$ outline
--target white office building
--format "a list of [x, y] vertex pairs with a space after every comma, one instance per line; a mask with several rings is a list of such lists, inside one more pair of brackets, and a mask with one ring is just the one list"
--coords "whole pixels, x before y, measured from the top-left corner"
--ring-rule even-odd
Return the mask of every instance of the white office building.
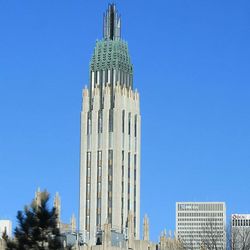
[[110, 4], [107, 11], [104, 15], [103, 35], [103, 39], [96, 42], [96, 44], [90, 65], [90, 82], [89, 87], [83, 90], [83, 97], [81, 117], [80, 166], [80, 230], [86, 234], [90, 245], [95, 245], [97, 232], [101, 231], [105, 223], [111, 224], [111, 228], [117, 232], [123, 233], [127, 232], [127, 218], [133, 216], [133, 222], [132, 233], [135, 238], [139, 238], [140, 224], [140, 146], [141, 120], [139, 102], [139, 94], [133, 87], [133, 67], [129, 55], [127, 43], [121, 39], [121, 20], [114, 4]]
[[250, 249], [250, 214], [232, 214], [231, 217], [231, 249], [234, 250]]
[[190, 250], [195, 249], [199, 250], [202, 249], [218, 249], [222, 250], [226, 249], [226, 207], [224, 202], [176, 202], [176, 235], [178, 239], [182, 242], [185, 248]]
[[12, 236], [12, 222], [9, 220], [0, 220], [0, 239], [5, 231], [9, 238], [13, 237]]

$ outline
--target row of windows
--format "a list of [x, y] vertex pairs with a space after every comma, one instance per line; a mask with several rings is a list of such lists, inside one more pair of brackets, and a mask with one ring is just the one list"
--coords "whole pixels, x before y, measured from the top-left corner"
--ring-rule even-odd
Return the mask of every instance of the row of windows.
[[[110, 149], [113, 148], [113, 133], [111, 132], [109, 132], [108, 145]], [[101, 133], [98, 133], [98, 149], [101, 149], [103, 144], [102, 141], [103, 141], [103, 137]], [[90, 150], [91, 148], [91, 134], [88, 134], [87, 137], [87, 149]], [[137, 139], [138, 138], [134, 137], [134, 151], [137, 152]], [[125, 136], [126, 135], [122, 134], [122, 148], [126, 147], [125, 146]], [[131, 149], [131, 137], [129, 134], [128, 140], [129, 152]]]
[[[99, 182], [101, 181], [102, 173], [102, 151], [98, 151], [97, 156], [97, 182]], [[90, 183], [91, 175], [91, 152], [87, 152], [87, 162], [86, 183]], [[131, 169], [131, 154], [132, 153], [128, 152], [128, 178], [130, 181]], [[134, 183], [136, 183], [137, 173], [136, 165], [137, 163], [137, 156], [138, 155], [134, 154]], [[113, 164], [113, 154], [111, 158], [111, 154], [114, 152], [111, 150], [109, 150], [108, 153], [108, 164], [109, 166]], [[124, 177], [124, 151], [122, 151], [122, 177]], [[111, 180], [112, 178], [112, 169], [110, 166], [108, 169], [108, 174], [110, 178]]]
[[[211, 233], [211, 230], [207, 229], [209, 230], [200, 230], [200, 228], [198, 228], [195, 230], [192, 228], [187, 227], [183, 227], [179, 229], [178, 230], [178, 235], [182, 235], [180, 236], [183, 237], [186, 235], [190, 237], [201, 236], [203, 234], [207, 234]], [[216, 228], [218, 229], [214, 229], [213, 233], [215, 233], [213, 234], [217, 236], [215, 237], [221, 238], [219, 237], [224, 237], [225, 231], [220, 228]]]
[[[205, 235], [199, 234], [190, 234], [188, 235], [181, 235], [180, 237], [181, 239], [185, 239], [186, 243], [187, 245], [188, 243], [186, 242], [190, 241], [194, 241], [193, 242], [197, 243], [202, 241], [202, 237], [206, 239], [206, 237]], [[217, 234], [217, 241], [216, 245], [218, 246], [218, 244], [223, 244], [224, 236], [225, 235], [220, 235], [218, 236]], [[207, 237], [208, 240], [210, 238], [208, 237]], [[215, 235], [214, 237], [216, 237]]]
[[178, 213], [178, 217], [223, 217], [223, 213], [205, 213], [201, 212], [197, 213], [198, 212], [194, 213], [196, 212], [192, 213]]
[[[204, 244], [211, 245], [211, 249], [225, 250], [224, 249], [224, 239], [217, 239], [216, 243], [214, 242], [213, 244], [211, 240], [207, 239], [206, 238], [202, 240], [202, 239], [198, 237], [196, 238], [183, 237], [184, 248], [187, 249], [198, 250], [205, 249], [204, 246]], [[217, 247], [213, 246], [215, 248], [212, 248], [212, 245], [217, 245], [215, 246]], [[203, 248], [202, 246], [203, 244]], [[208, 249], [210, 249], [209, 247]]]
[[223, 218], [219, 217], [218, 219], [218, 217], [214, 218], [209, 217], [208, 219], [208, 217], [196, 218], [188, 217], [190, 218], [178, 218], [178, 221], [207, 221], [211, 222], [216, 221], [223, 221]]
[[[194, 243], [192, 243], [188, 245], [184, 244], [185, 249], [199, 250], [202, 249], [201, 246], [197, 245], [199, 246], [192, 244]], [[216, 245], [218, 250], [224, 250], [224, 246], [223, 245], [219, 246], [218, 244], [218, 247], [216, 243]]]
[[[132, 74], [130, 74], [126, 72], [111, 69], [111, 70], [92, 71], [90, 76], [91, 80], [91, 86], [90, 90], [91, 90], [90, 94], [92, 97], [92, 90], [94, 86], [101, 86], [100, 91], [100, 108], [102, 109], [104, 105], [104, 98], [102, 93], [103, 91], [103, 86], [107, 86], [107, 84], [111, 84], [111, 86], [116, 85], [120, 82], [120, 84], [127, 86], [127, 87], [132, 86], [133, 77]], [[111, 97], [112, 95], [111, 102], [111, 108], [114, 108], [114, 99], [115, 97], [113, 93], [114, 91], [113, 86], [111, 89]], [[90, 108], [92, 111], [93, 107], [93, 99], [91, 96], [90, 101]]]
[[[180, 225], [185, 226], [206, 226], [210, 227], [212, 225], [208, 222], [207, 224], [207, 222], [199, 223], [200, 222], [194, 223], [186, 223], [182, 222], [184, 223], [179, 222], [178, 225], [178, 226], [182, 226]], [[222, 222], [217, 222], [212, 223], [213, 228], [215, 226], [222, 226], [225, 224]]]
[[[103, 131], [103, 114], [102, 110], [99, 110], [98, 113], [98, 134], [101, 134]], [[114, 111], [115, 110], [111, 109], [109, 111], [109, 132], [113, 132], [113, 123]], [[91, 134], [92, 128], [91, 116], [91, 112], [88, 112], [87, 133], [88, 135]], [[125, 110], [123, 110], [122, 113], [122, 133], [125, 133]], [[129, 112], [128, 115], [128, 135], [131, 135], [131, 112]], [[137, 137], [137, 115], [134, 115], [134, 137]]]
[[232, 222], [233, 226], [250, 226], [250, 219], [233, 219], [233, 221]]
[[116, 70], [112, 69], [110, 70], [104, 70], [96, 71], [92, 71], [91, 78], [91, 83], [95, 85], [93, 86], [100, 85], [105, 85], [110, 83], [113, 84], [117, 84], [117, 82], [118, 82], [123, 85], [130, 86], [132, 85], [132, 73], [131, 75], [127, 73], [120, 70]]
[[[125, 110], [123, 110], [122, 113], [122, 133], [125, 133]], [[128, 115], [128, 135], [131, 135], [131, 112], [129, 112]], [[137, 115], [135, 115], [134, 118], [134, 137], [137, 137]]]
[[178, 210], [185, 211], [192, 211], [190, 210], [197, 211], [223, 211], [224, 209], [224, 204], [222, 203], [199, 203], [201, 204], [195, 203], [180, 203], [182, 204], [178, 204]]
[[[97, 170], [97, 176], [102, 176], [102, 169], [101, 171], [102, 165], [102, 156], [101, 158], [102, 151], [98, 151], [97, 162], [98, 169]], [[91, 167], [91, 152], [88, 152], [87, 155], [87, 171], [90, 171]], [[134, 154], [134, 178], [136, 178], [136, 174], [137, 154]], [[131, 163], [131, 159], [130, 154], [132, 153], [128, 152], [128, 167], [130, 167]], [[122, 166], [124, 166], [124, 149], [122, 152]], [[108, 164], [112, 164], [111, 163], [113, 159], [109, 159], [108, 162]], [[87, 176], [90, 177], [90, 172], [87, 172]], [[108, 155], [110, 151], [112, 151], [113, 150], [109, 150]]]

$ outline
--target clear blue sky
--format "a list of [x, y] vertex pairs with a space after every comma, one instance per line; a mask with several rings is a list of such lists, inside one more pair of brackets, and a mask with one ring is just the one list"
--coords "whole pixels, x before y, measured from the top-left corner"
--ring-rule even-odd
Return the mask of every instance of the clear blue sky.
[[[250, 4], [250, 0], [203, 0], [166, 0], [144, 1], [121, 0], [116, 2], [122, 17], [122, 30], [123, 38], [128, 41], [130, 52], [134, 66], [134, 84], [141, 94], [142, 132], [141, 195], [141, 215], [149, 213], [151, 227], [151, 238], [156, 241], [161, 230], [175, 228], [175, 201], [225, 201], [227, 205], [227, 213], [250, 213]], [[88, 65], [97, 39], [102, 38], [102, 15], [109, 1], [85, 0], [45, 0], [41, 1], [27, 0], [0, 0], [0, 188], [1, 192], [0, 217], [15, 220], [16, 212], [32, 200], [37, 187], [46, 188], [52, 194], [59, 190], [62, 201], [62, 217], [65, 222], [69, 220], [72, 212], [78, 215], [79, 177], [79, 132], [82, 88], [88, 84]]]

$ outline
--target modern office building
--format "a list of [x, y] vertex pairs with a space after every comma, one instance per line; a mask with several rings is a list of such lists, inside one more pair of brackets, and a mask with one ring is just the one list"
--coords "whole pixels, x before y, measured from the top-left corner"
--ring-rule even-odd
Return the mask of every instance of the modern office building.
[[232, 214], [231, 217], [231, 249], [234, 250], [250, 249], [250, 214]]
[[226, 246], [226, 207], [224, 202], [176, 202], [176, 234], [177, 238], [181, 241], [186, 249], [217, 249], [224, 250]]
[[133, 67], [131, 62], [127, 44], [121, 37], [121, 19], [114, 4], [110, 4], [104, 16], [103, 23], [103, 40], [97, 41], [90, 64], [89, 75], [90, 80], [88, 88], [84, 88], [81, 116], [80, 169], [80, 210], [79, 215], [80, 223], [80, 230], [85, 233], [89, 239], [90, 244], [95, 244], [97, 232], [102, 230], [104, 224], [108, 222], [111, 226], [111, 229], [123, 234], [128, 230], [127, 226], [127, 218], [133, 216], [133, 222], [132, 233], [135, 238], [139, 238], [140, 212], [140, 136], [141, 120], [139, 102], [139, 95], [133, 86]]

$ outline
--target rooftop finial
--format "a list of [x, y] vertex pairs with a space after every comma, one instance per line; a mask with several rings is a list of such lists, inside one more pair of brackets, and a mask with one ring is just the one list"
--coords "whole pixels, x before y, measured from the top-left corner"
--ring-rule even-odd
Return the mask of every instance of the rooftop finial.
[[106, 40], [116, 40], [120, 39], [121, 35], [121, 18], [116, 9], [116, 8], [115, 4], [109, 4], [107, 11], [104, 13], [103, 28], [103, 38]]

